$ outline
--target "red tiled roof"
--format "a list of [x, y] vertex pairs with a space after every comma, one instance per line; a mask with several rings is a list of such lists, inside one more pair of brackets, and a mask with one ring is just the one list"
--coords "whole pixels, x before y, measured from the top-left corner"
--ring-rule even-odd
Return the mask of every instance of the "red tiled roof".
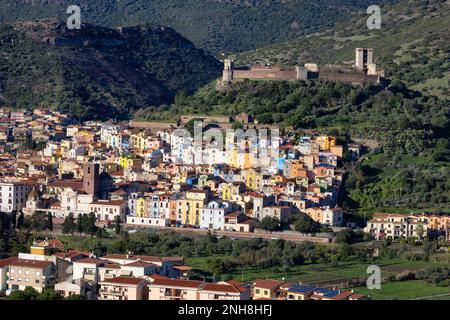
[[99, 265], [108, 263], [108, 261], [103, 260], [95, 258], [87, 257], [89, 258], [86, 258], [76, 261], [76, 263], [92, 264]]
[[202, 290], [209, 291], [225, 292], [232, 293], [240, 293], [241, 291], [237, 288], [231, 285], [207, 283], [203, 286]]
[[14, 257], [10, 257], [12, 258], [8, 258], [0, 260], [0, 268], [2, 268], [8, 266], [13, 263], [18, 259]]
[[48, 261], [29, 260], [23, 259], [17, 259], [8, 265], [13, 266], [29, 268], [38, 268], [40, 269], [45, 268], [52, 264], [54, 262]]
[[154, 256], [135, 255], [119, 254], [109, 254], [109, 255], [102, 257], [105, 259], [113, 259], [128, 260], [132, 261], [133, 260], [140, 260], [146, 262], [162, 262], [162, 259], [158, 257]]
[[230, 285], [232, 285], [236, 287], [239, 287], [245, 284], [236, 280], [232, 279], [233, 280], [229, 280], [225, 282], [228, 283]]
[[103, 283], [123, 284], [130, 285], [137, 285], [146, 280], [141, 278], [127, 277], [117, 277], [115, 278], [107, 280], [104, 280]]
[[130, 267], [141, 267], [143, 268], [152, 266], [157, 267], [155, 264], [143, 261], [137, 261], [130, 263], [125, 265], [125, 266]]
[[71, 250], [67, 252], [58, 252], [54, 254], [53, 255], [63, 259], [67, 258], [71, 259], [78, 256], [82, 255], [86, 257], [87, 258], [91, 254], [74, 250]]
[[254, 287], [268, 289], [272, 290], [284, 284], [284, 281], [272, 280], [255, 280], [253, 283]]
[[192, 280], [188, 280], [168, 279], [158, 279], [154, 280], [153, 285], [167, 286], [174, 287], [196, 288], [200, 287], [203, 282], [202, 281]]

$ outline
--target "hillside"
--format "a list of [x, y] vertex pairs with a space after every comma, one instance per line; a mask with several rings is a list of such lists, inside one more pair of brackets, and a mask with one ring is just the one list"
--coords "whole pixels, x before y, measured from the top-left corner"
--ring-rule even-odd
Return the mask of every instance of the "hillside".
[[343, 63], [352, 64], [354, 60], [354, 47], [373, 47], [376, 63], [386, 70], [388, 77], [393, 80], [402, 81], [413, 89], [443, 97], [450, 98], [450, 30], [447, 25], [450, 21], [450, 0], [432, 0], [428, 1], [408, 0], [402, 0], [395, 4], [382, 6], [382, 30], [369, 30], [366, 26], [367, 16], [359, 19], [355, 18], [347, 22], [338, 24], [334, 29], [301, 38], [292, 42], [281, 43], [241, 54], [237, 56], [237, 62], [242, 64], [263, 63], [292, 65], [308, 63], [331, 64]]
[[82, 119], [127, 118], [131, 111], [147, 106], [170, 103], [176, 93], [182, 91], [191, 93], [219, 76], [221, 67], [220, 62], [201, 50], [195, 48], [193, 44], [169, 28], [153, 27], [148, 26], [124, 28], [120, 31], [86, 24], [81, 30], [68, 30], [65, 23], [57, 20], [33, 21], [0, 26], [0, 105], [30, 108], [41, 106], [49, 106], [77, 115]]
[[372, 2], [368, 0], [224, 0], [132, 0], [126, 1], [106, 0], [2, 0], [0, 7], [0, 21], [11, 22], [21, 20], [30, 20], [53, 17], [66, 18], [66, 8], [73, 4], [80, 4], [83, 19], [87, 22], [99, 25], [113, 27], [120, 26], [129, 26], [147, 23], [167, 26], [173, 28], [192, 41], [197, 46], [208, 50], [214, 53], [246, 51], [277, 42], [295, 39], [302, 35], [332, 27], [337, 21], [341, 21], [358, 12], [363, 12]]

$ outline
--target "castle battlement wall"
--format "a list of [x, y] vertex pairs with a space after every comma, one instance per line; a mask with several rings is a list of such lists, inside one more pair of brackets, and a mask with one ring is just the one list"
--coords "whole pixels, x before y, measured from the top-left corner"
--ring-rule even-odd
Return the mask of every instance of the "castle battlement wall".
[[231, 59], [225, 59], [223, 77], [221, 83], [218, 83], [218, 88], [226, 89], [233, 81], [241, 81], [247, 79], [251, 80], [284, 81], [309, 80], [316, 79], [330, 81], [340, 81], [360, 85], [366, 82], [377, 84], [383, 83], [384, 74], [383, 70], [377, 71], [376, 66], [373, 62], [373, 49], [361, 48], [356, 48], [356, 60], [354, 68], [349, 72], [343, 72], [322, 70], [315, 64], [308, 63], [303, 67], [297, 66], [294, 68], [287, 68], [280, 66], [252, 66], [248, 69], [234, 69], [233, 62]]
[[282, 70], [262, 69], [258, 70], [257, 68], [252, 70], [233, 70], [233, 80], [253, 79], [254, 80], [297, 80], [297, 72], [294, 70]]

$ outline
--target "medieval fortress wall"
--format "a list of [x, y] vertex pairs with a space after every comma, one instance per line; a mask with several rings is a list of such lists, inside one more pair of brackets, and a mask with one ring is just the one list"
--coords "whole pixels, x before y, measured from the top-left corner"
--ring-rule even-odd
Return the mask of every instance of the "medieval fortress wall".
[[355, 48], [355, 64], [352, 70], [326, 70], [325, 68], [322, 70], [315, 64], [308, 63], [303, 66], [290, 67], [268, 66], [252, 66], [248, 68], [235, 69], [231, 59], [225, 59], [224, 64], [224, 69], [222, 79], [217, 86], [223, 88], [235, 81], [241, 81], [245, 79], [254, 80], [272, 80], [277, 81], [314, 80], [341, 81], [357, 85], [360, 85], [366, 82], [381, 84], [385, 76], [383, 70], [377, 70], [377, 66], [373, 62], [373, 49], [367, 48]]

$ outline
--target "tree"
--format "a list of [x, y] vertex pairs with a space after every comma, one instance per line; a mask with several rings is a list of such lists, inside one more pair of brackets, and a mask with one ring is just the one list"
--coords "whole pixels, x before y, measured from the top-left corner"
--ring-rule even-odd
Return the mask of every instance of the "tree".
[[62, 295], [53, 289], [49, 288], [48, 289], [44, 289], [42, 293], [39, 294], [36, 298], [36, 300], [61, 300], [63, 299]]
[[69, 214], [65, 219], [63, 223], [63, 225], [62, 232], [66, 234], [72, 234], [75, 232], [76, 224], [75, 226], [75, 221], [73, 213], [69, 213]]
[[206, 262], [208, 272], [209, 271], [215, 275], [218, 274], [224, 273], [226, 270], [226, 265], [222, 258], [215, 258], [213, 259], [208, 259]]
[[95, 214], [91, 212], [89, 215], [84, 214], [82, 218], [82, 220], [83, 232], [90, 235], [95, 235], [97, 228], [95, 224], [96, 222], [96, 218]]
[[72, 294], [74, 295], [71, 295], [65, 298], [65, 300], [74, 300], [78, 301], [83, 300], [87, 300], [87, 297], [82, 295]]
[[243, 126], [242, 122], [237, 121], [232, 124], [232, 129], [235, 130], [239, 129], [243, 129], [244, 126]]
[[81, 234], [83, 231], [83, 216], [82, 214], [78, 214], [77, 221], [77, 223], [76, 228], [78, 233]]
[[36, 231], [44, 231], [48, 226], [47, 215], [45, 212], [41, 211], [36, 211], [31, 217], [30, 225], [31, 229], [35, 230]]
[[315, 221], [310, 217], [306, 214], [301, 212], [297, 215], [294, 225], [295, 230], [302, 233], [315, 233], [320, 231], [320, 224]]
[[258, 223], [258, 228], [268, 231], [275, 231], [279, 230], [280, 226], [280, 223], [278, 219], [274, 217], [266, 216]]
[[425, 232], [423, 225], [422, 226], [421, 224], [416, 227], [415, 233], [419, 241], [421, 240]]
[[109, 235], [108, 234], [106, 230], [104, 225], [103, 228], [98, 228], [96, 232], [95, 236], [99, 238], [105, 238]]
[[52, 212], [48, 212], [47, 217], [47, 228], [48, 230], [53, 231], [53, 217], [51, 213]]
[[339, 243], [344, 243], [349, 244], [354, 242], [355, 235], [353, 231], [354, 230], [348, 229], [347, 229], [339, 231], [336, 235], [336, 242]]
[[16, 229], [17, 227], [17, 229], [21, 229], [24, 225], [25, 221], [25, 217], [23, 212], [21, 211], [17, 219]]
[[16, 228], [17, 226], [17, 212], [15, 209], [11, 214], [11, 220], [12, 228]]
[[27, 301], [32, 300], [36, 300], [36, 299], [39, 294], [34, 288], [30, 287], [26, 287], [23, 291], [21, 290], [14, 291], [8, 296], [8, 300], [25, 300]]
[[121, 230], [121, 220], [120, 216], [116, 216], [114, 221], [115, 223], [115, 232], [116, 234], [120, 234]]

